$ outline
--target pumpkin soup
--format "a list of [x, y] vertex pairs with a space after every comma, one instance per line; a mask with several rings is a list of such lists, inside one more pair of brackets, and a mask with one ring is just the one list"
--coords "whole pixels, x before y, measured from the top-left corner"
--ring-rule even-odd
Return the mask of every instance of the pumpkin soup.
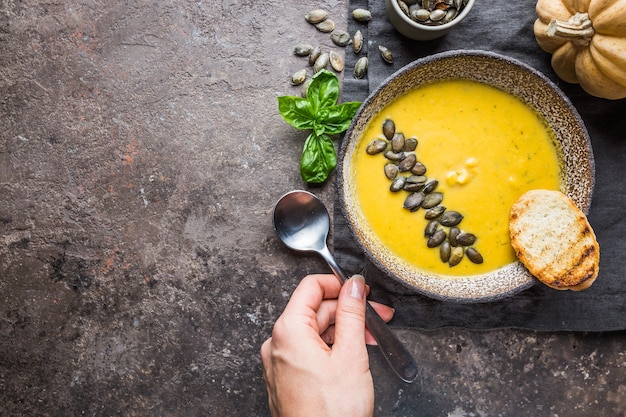
[[[421, 269], [448, 276], [462, 276], [486, 273], [514, 262], [516, 258], [510, 243], [508, 227], [509, 210], [518, 197], [530, 189], [562, 189], [562, 182], [559, 155], [554, 135], [540, 116], [514, 96], [490, 86], [467, 80], [447, 80], [417, 88], [394, 100], [370, 120], [361, 137], [352, 161], [354, 184], [362, 213], [374, 235], [396, 255]], [[391, 162], [382, 154], [371, 155], [366, 152], [367, 145], [377, 139], [385, 139], [382, 127], [386, 120], [393, 120], [396, 131], [417, 139], [416, 158], [428, 169], [422, 176], [439, 181], [435, 191], [443, 195], [442, 205], [449, 211], [456, 211], [463, 216], [457, 228], [476, 236], [472, 251], [483, 255], [479, 263], [465, 259], [453, 268], [449, 262], [442, 262], [439, 248], [429, 248], [424, 232], [428, 222], [424, 208], [412, 211], [404, 207], [408, 191], [390, 192], [391, 180], [385, 174], [385, 165]], [[402, 177], [410, 173], [399, 172]]]

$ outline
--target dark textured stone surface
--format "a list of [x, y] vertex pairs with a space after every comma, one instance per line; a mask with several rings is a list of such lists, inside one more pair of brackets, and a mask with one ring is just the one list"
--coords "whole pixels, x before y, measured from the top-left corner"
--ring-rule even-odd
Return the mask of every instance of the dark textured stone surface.
[[[269, 416], [258, 351], [300, 277], [308, 273], [328, 270], [318, 259], [293, 255], [273, 235], [270, 216], [274, 202], [284, 191], [302, 187], [297, 164], [305, 135], [286, 125], [276, 111], [276, 95], [300, 93], [287, 80], [304, 62], [290, 53], [294, 44], [304, 40], [332, 47], [330, 40], [305, 23], [301, 15], [310, 8], [328, 8], [339, 25], [346, 27], [347, 1], [295, 2], [200, 2], [6, 1], [0, 10], [0, 414], [10, 416]], [[446, 328], [432, 333], [398, 330], [422, 366], [420, 381], [410, 386], [399, 384], [372, 349], [372, 361], [377, 390], [377, 416], [626, 416], [625, 334], [554, 334], [503, 330], [480, 332]], [[313, 190], [328, 204], [332, 203], [332, 184]]]

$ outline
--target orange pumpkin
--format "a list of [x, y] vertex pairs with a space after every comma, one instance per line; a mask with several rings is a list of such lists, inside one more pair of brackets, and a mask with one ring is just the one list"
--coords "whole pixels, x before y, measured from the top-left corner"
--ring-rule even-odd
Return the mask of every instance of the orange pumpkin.
[[538, 0], [536, 7], [537, 19], [534, 25], [534, 33], [539, 46], [545, 51], [552, 54], [551, 63], [557, 75], [563, 80], [570, 83], [579, 83], [586, 92], [594, 96], [609, 99], [620, 99], [626, 97], [626, 0]]

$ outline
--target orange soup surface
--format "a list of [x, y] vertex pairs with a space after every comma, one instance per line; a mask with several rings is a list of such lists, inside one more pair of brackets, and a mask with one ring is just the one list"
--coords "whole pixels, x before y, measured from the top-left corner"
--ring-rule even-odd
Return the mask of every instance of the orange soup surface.
[[[396, 255], [419, 268], [449, 277], [480, 274], [495, 270], [515, 261], [516, 257], [510, 243], [508, 228], [509, 209], [518, 197], [530, 189], [562, 189], [561, 167], [557, 144], [553, 134], [542, 117], [514, 96], [485, 84], [464, 80], [447, 80], [417, 88], [396, 99], [374, 117], [366, 127], [353, 156], [353, 179], [363, 216], [367, 221], [371, 232]], [[443, 193], [442, 205], [448, 209], [460, 212], [464, 217], [458, 227], [462, 230], [474, 234], [477, 238], [473, 246], [483, 257], [483, 264], [472, 263], [466, 257], [457, 265], [452, 267], [440, 260], [439, 249], [428, 248], [424, 232], [427, 222], [424, 208], [413, 212], [402, 207], [409, 192], [390, 192], [391, 180], [384, 175], [384, 165], [389, 162], [382, 154], [368, 155], [365, 149], [372, 140], [384, 138], [381, 126], [387, 118], [395, 121], [396, 131], [419, 140], [415, 153], [418, 160], [426, 166], [427, 172], [423, 175], [440, 183], [435, 191]]]

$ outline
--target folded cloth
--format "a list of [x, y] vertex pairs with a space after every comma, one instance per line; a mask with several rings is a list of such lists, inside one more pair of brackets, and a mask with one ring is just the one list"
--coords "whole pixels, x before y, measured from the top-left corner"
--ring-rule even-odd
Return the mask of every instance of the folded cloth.
[[[333, 238], [334, 250], [339, 263], [350, 273], [363, 273], [372, 289], [372, 298], [397, 308], [392, 326], [425, 329], [455, 326], [474, 329], [521, 328], [548, 331], [609, 331], [626, 329], [626, 206], [626, 99], [613, 101], [591, 97], [578, 86], [564, 83], [555, 74], [550, 65], [550, 56], [539, 48], [533, 35], [533, 23], [536, 18], [535, 0], [477, 2], [465, 20], [450, 33], [439, 39], [424, 42], [409, 40], [396, 31], [387, 18], [384, 0], [349, 0], [350, 12], [358, 7], [372, 11], [373, 19], [365, 24], [349, 18], [348, 30], [351, 34], [360, 29], [365, 39], [363, 50], [357, 56], [349, 46], [346, 50], [346, 67], [343, 84], [343, 101], [362, 101], [388, 77], [405, 65], [419, 58], [444, 51], [466, 49], [491, 51], [515, 58], [542, 72], [560, 87], [578, 110], [590, 134], [596, 165], [596, 180], [589, 220], [596, 233], [601, 249], [600, 274], [593, 286], [583, 292], [557, 291], [538, 283], [529, 289], [503, 300], [483, 303], [456, 303], [436, 300], [419, 294], [382, 273], [367, 259], [354, 241], [338, 204], [335, 204]], [[360, 56], [368, 56], [369, 67], [366, 78], [356, 80], [352, 74], [355, 62]], [[384, 45], [393, 52], [394, 64], [385, 63], [380, 56], [377, 45]]]

